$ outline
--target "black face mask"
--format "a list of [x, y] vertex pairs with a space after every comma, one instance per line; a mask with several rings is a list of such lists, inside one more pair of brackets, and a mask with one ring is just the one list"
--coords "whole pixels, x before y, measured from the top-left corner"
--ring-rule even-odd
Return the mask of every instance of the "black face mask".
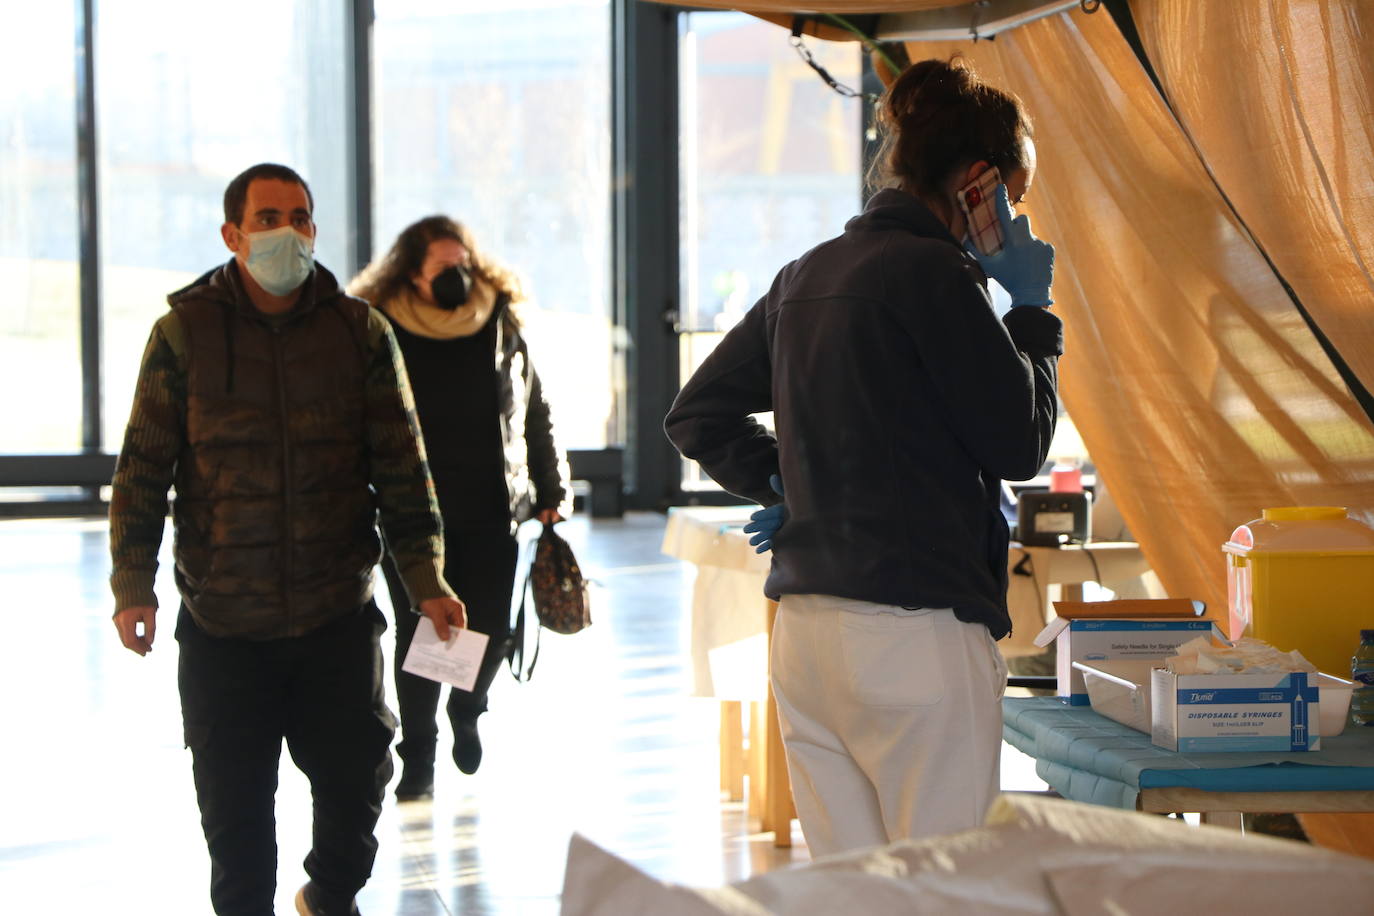
[[446, 269], [435, 276], [430, 282], [432, 296], [437, 307], [453, 311], [467, 302], [472, 281], [470, 273], [464, 267], [454, 266]]

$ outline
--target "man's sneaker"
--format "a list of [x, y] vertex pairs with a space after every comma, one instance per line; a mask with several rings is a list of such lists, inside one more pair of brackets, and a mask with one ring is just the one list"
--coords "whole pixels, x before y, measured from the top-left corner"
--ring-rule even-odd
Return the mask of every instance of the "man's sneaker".
[[302, 916], [360, 916], [355, 900], [351, 900], [344, 904], [331, 905], [325, 898], [323, 893], [312, 881], [307, 883], [300, 888], [295, 898], [296, 912]]

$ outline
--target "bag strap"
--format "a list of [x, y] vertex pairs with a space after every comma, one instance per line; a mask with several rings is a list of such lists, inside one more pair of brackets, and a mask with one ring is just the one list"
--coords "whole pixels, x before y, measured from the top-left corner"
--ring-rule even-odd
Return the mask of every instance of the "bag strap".
[[538, 540], [531, 542], [532, 547], [530, 559], [526, 567], [526, 574], [521, 592], [521, 600], [514, 629], [514, 636], [511, 653], [508, 660], [511, 673], [517, 682], [524, 683], [529, 681], [537, 664], [541, 642], [542, 628], [536, 615], [533, 619], [536, 630], [536, 646], [526, 671], [524, 663], [524, 636], [527, 606], [530, 602], [532, 573], [535, 558], [537, 554]]

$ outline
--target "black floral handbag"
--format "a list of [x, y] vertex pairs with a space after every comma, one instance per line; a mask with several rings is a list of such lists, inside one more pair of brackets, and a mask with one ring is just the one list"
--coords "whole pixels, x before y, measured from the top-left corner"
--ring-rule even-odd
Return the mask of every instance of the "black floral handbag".
[[561, 634], [574, 634], [591, 625], [587, 585], [569, 543], [556, 533], [552, 525], [545, 525], [537, 542], [534, 559], [530, 568], [530, 582], [536, 613], [542, 626]]
[[[591, 625], [590, 604], [588, 587], [570, 545], [556, 533], [552, 525], [545, 525], [535, 545], [534, 554], [522, 591], [510, 654], [510, 667], [517, 680], [526, 681], [532, 676], [539, 653], [539, 630], [546, 627], [555, 632], [566, 635], [576, 633]], [[538, 623], [535, 636], [536, 644], [527, 668], [524, 663], [526, 605], [532, 599]]]

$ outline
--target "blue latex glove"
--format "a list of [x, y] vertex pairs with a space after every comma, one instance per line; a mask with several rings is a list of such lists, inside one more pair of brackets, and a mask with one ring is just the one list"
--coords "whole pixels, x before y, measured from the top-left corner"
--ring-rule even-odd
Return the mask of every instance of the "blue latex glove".
[[[751, 516], [751, 521], [744, 526], [743, 530], [753, 535], [749, 541], [759, 554], [771, 550], [772, 538], [785, 522], [787, 518], [785, 503], [778, 504], [755, 511]], [[775, 474], [769, 477], [770, 488], [780, 496], [784, 495], [782, 482], [779, 475]]]
[[1052, 245], [1032, 235], [1028, 216], [1023, 214], [1013, 219], [1006, 186], [1000, 183], [996, 190], [995, 209], [1004, 234], [1004, 248], [994, 255], [983, 255], [969, 242], [967, 248], [980, 264], [988, 276], [994, 279], [1009, 293], [1013, 306], [1049, 306], [1054, 301], [1050, 297], [1054, 260], [1054, 249]]

